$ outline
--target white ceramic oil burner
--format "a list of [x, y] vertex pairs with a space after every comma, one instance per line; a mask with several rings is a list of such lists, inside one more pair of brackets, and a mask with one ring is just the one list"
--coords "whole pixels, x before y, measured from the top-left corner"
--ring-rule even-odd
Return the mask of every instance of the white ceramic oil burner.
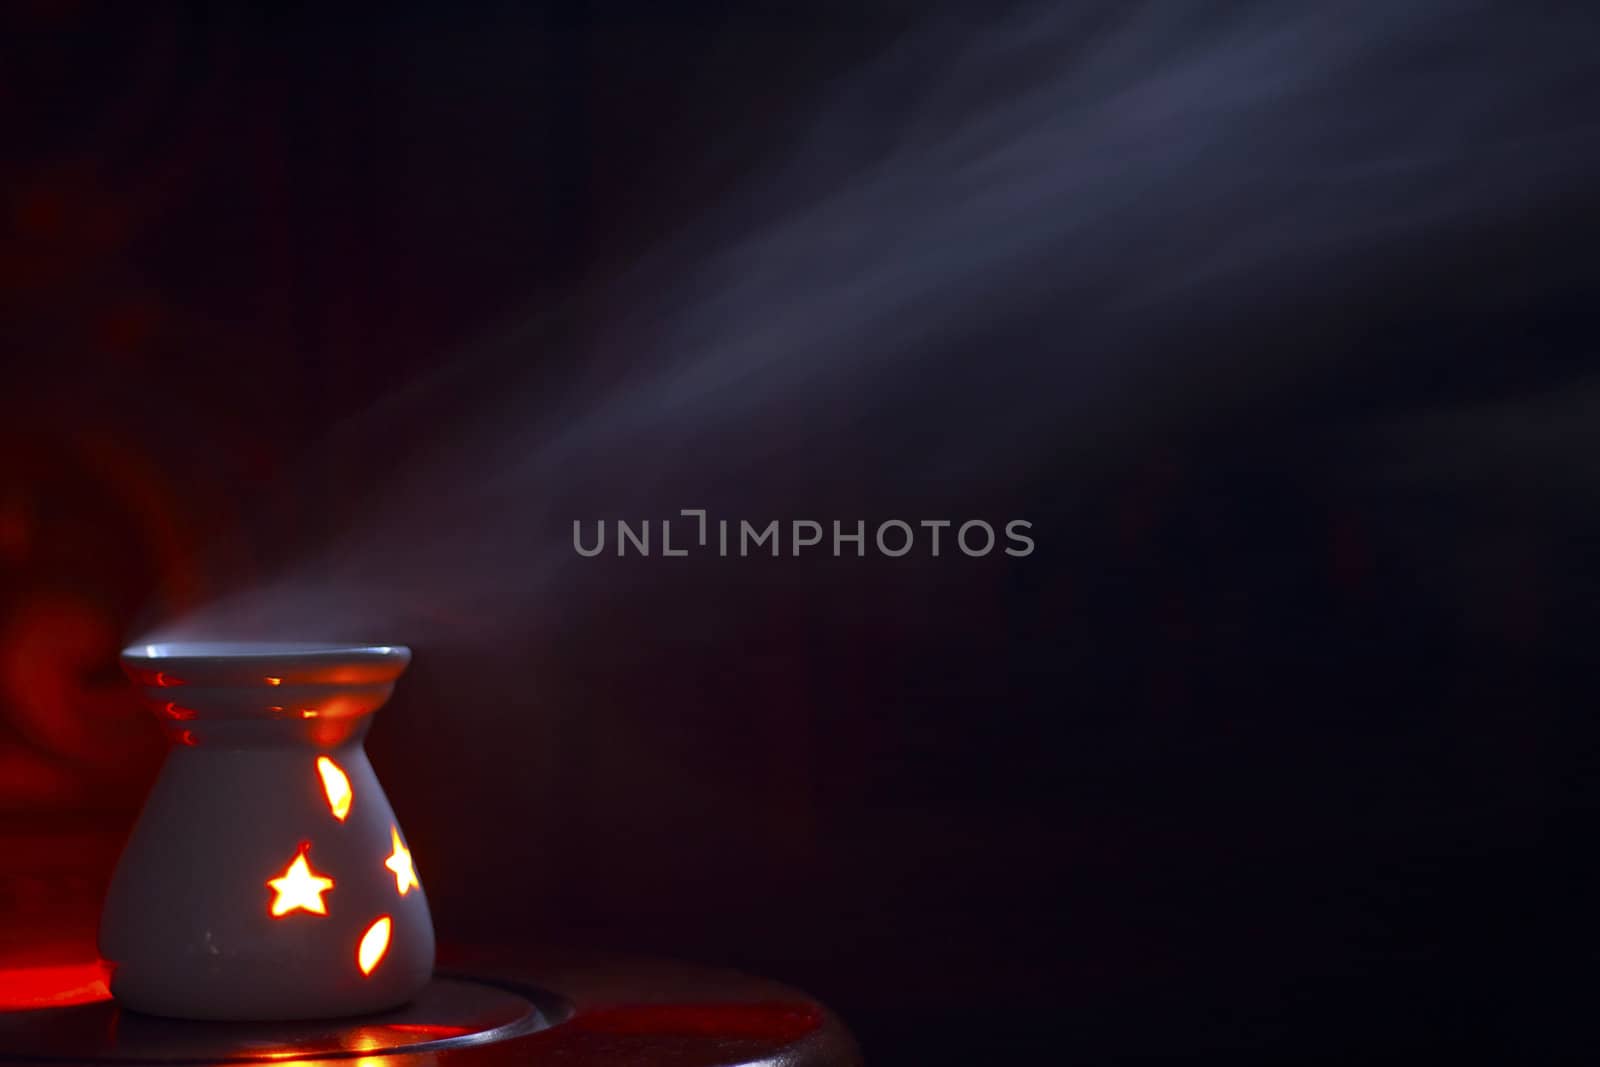
[[345, 1016], [390, 1009], [411, 999], [430, 979], [435, 949], [430, 913], [406, 841], [361, 745], [372, 715], [387, 699], [410, 658], [407, 648], [220, 644], [137, 645], [124, 651], [122, 662], [173, 743], [110, 883], [99, 930], [100, 955], [111, 965], [111, 992], [124, 1007], [155, 1014], [198, 1019], [267, 1020]]

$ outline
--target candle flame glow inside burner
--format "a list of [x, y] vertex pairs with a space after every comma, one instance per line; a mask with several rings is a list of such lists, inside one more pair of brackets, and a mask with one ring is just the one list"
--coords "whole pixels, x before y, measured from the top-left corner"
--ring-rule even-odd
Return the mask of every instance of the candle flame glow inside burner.
[[316, 765], [331, 812], [341, 823], [348, 815], [353, 797], [352, 791], [348, 777], [338, 765], [330, 758], [325, 756], [317, 758]]
[[277, 919], [297, 910], [303, 910], [320, 915], [327, 915], [327, 909], [321, 895], [334, 887], [334, 880], [314, 873], [308, 863], [309, 842], [302, 842], [297, 855], [282, 875], [266, 882], [277, 894], [270, 907], [271, 914]]
[[395, 874], [397, 891], [404, 897], [411, 888], [421, 888], [415, 872], [411, 854], [401, 840], [397, 827], [391, 826], [391, 836], [393, 852], [385, 862], [385, 866]]
[[369, 976], [382, 960], [388, 948], [392, 923], [391, 918], [385, 915], [373, 922], [361, 939], [358, 949], [358, 964], [363, 974]]

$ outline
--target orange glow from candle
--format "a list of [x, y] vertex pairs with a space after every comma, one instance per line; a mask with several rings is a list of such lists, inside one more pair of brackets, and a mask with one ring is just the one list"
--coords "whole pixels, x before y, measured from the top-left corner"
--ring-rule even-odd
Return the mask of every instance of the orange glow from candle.
[[320, 915], [327, 915], [327, 908], [320, 895], [333, 888], [335, 881], [312, 872], [307, 859], [309, 841], [301, 844], [298, 854], [282, 875], [265, 883], [277, 894], [270, 907], [272, 917], [281, 917], [298, 909]]
[[415, 873], [411, 854], [400, 839], [397, 827], [391, 826], [391, 835], [393, 852], [384, 865], [395, 874], [397, 889], [401, 896], [406, 895], [410, 888], [420, 888], [420, 884]]
[[267, 685], [272, 686], [278, 686], [283, 682], [281, 677], [266, 676], [264, 679]]
[[316, 765], [332, 814], [341, 822], [346, 819], [353, 799], [353, 793], [347, 776], [335, 762], [326, 756], [317, 758]]
[[370, 975], [385, 955], [389, 944], [392, 922], [390, 917], [386, 915], [376, 920], [367, 930], [359, 943], [357, 959], [363, 975]]

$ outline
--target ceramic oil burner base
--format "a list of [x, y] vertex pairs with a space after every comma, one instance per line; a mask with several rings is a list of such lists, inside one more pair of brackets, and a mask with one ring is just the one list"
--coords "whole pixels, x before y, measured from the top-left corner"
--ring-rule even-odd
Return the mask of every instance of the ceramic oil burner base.
[[273, 1020], [330, 1018], [378, 1012], [405, 1004], [427, 985], [434, 962], [434, 936], [428, 907], [406, 840], [361, 745], [372, 713], [386, 701], [411, 655], [406, 648], [222, 644], [138, 645], [125, 651], [122, 662], [173, 743], [111, 881], [100, 925], [100, 952], [111, 968], [111, 992], [123, 1006], [155, 1015], [218, 1020]]

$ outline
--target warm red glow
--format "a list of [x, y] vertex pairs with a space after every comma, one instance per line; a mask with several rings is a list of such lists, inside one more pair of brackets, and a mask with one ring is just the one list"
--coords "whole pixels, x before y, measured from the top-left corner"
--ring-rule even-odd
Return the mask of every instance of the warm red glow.
[[184, 680], [162, 672], [157, 671], [155, 675], [155, 685], [158, 687], [165, 687], [180, 686], [186, 684]]
[[61, 1007], [102, 1001], [110, 997], [104, 965], [98, 961], [94, 962], [0, 969], [0, 1011]]
[[281, 917], [298, 909], [321, 915], [328, 914], [320, 894], [334, 888], [334, 880], [319, 875], [311, 870], [307, 858], [309, 842], [301, 844], [298, 854], [281, 876], [270, 880], [266, 884], [275, 891], [276, 896], [270, 907], [272, 917]]
[[433, 1023], [383, 1023], [383, 1030], [407, 1034], [423, 1035], [431, 1039], [447, 1038], [461, 1036], [473, 1032], [472, 1028], [463, 1026]]
[[421, 889], [415, 873], [411, 854], [400, 839], [397, 827], [391, 826], [391, 835], [393, 852], [384, 865], [395, 874], [398, 893], [404, 897], [411, 887]]
[[317, 709], [305, 708], [300, 710], [301, 718], [309, 719], [318, 717], [320, 713]]
[[389, 945], [392, 922], [390, 917], [386, 915], [376, 920], [367, 930], [360, 941], [357, 958], [359, 967], [364, 975], [370, 975], [385, 955]]
[[165, 714], [171, 718], [179, 720], [186, 720], [193, 719], [197, 713], [193, 710], [179, 705], [175, 702], [168, 701], [164, 708]]
[[281, 677], [266, 676], [264, 679], [267, 685], [272, 686], [278, 686], [283, 682]]
[[316, 765], [332, 814], [341, 822], [346, 819], [353, 799], [353, 793], [347, 776], [335, 762], [326, 756], [317, 758]]
[[193, 732], [186, 729], [177, 734], [177, 742], [187, 747], [193, 747], [197, 745], [197, 741]]
[[276, 1050], [251, 1049], [251, 1058], [273, 1062], [292, 1060], [302, 1063], [307, 1055], [322, 1051], [323, 1047], [320, 1043], [309, 1043], [299, 1046], [291, 1046]]
[[352, 728], [348, 721], [313, 716], [307, 731], [313, 744], [320, 748], [327, 749], [335, 748], [347, 741], [352, 736]]

